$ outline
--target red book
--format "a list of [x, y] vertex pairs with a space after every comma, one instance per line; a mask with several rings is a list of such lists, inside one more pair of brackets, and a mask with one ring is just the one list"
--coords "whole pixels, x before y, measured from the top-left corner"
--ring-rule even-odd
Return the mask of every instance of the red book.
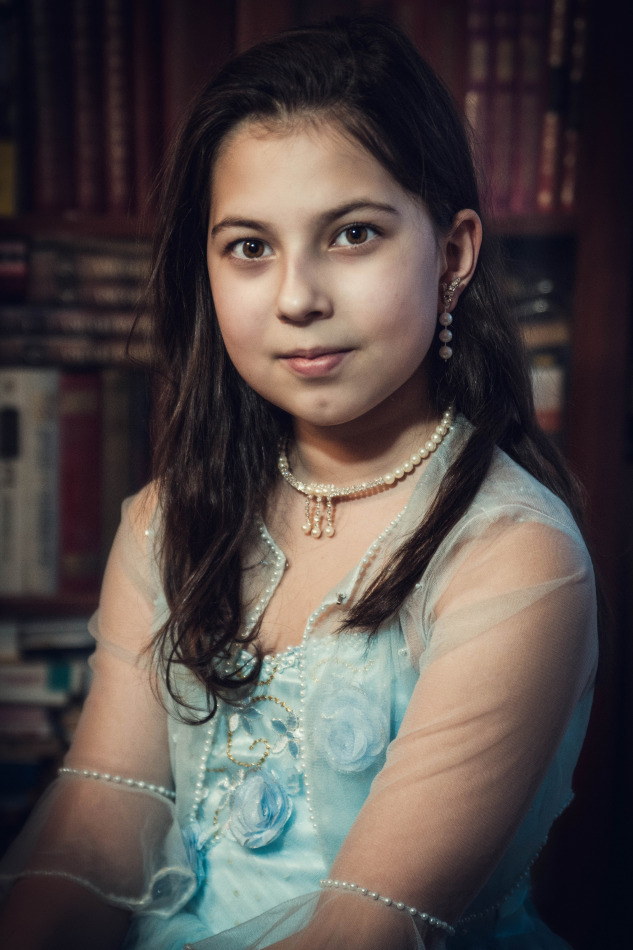
[[510, 197], [510, 212], [514, 214], [528, 214], [536, 210], [536, 200], [542, 123], [544, 110], [547, 73], [548, 0], [520, 0], [517, 73], [516, 116], [512, 162], [512, 187]]
[[71, 132], [72, 116], [70, 36], [68, 32], [67, 3], [63, 0], [53, 3], [43, 0], [29, 0], [27, 33], [29, 41], [27, 52], [32, 80], [29, 136], [32, 143], [33, 157], [32, 206], [34, 211], [48, 213], [68, 209], [72, 203], [72, 137]]
[[578, 156], [582, 110], [582, 90], [586, 61], [588, 22], [588, 0], [575, 0], [572, 7], [571, 26], [570, 63], [567, 110], [563, 133], [562, 176], [560, 192], [560, 209], [565, 212], [573, 212], [575, 208]]
[[105, 160], [107, 211], [126, 213], [132, 212], [134, 163], [133, 146], [133, 95], [131, 33], [132, 25], [130, 4], [123, 0], [104, 0], [103, 39], [105, 135]]
[[565, 108], [566, 82], [566, 61], [568, 24], [570, 0], [553, 0], [550, 19], [548, 57], [548, 102], [542, 125], [537, 195], [537, 207], [540, 212], [550, 213], [556, 211], [558, 207], [562, 162], [562, 127]]
[[90, 592], [97, 589], [100, 581], [101, 551], [101, 523], [102, 473], [101, 378], [97, 371], [75, 373], [65, 372], [61, 374], [59, 400], [60, 490], [60, 593]]
[[161, 56], [161, 19], [156, 14], [156, 0], [135, 0], [133, 16], [133, 67], [135, 190], [136, 211], [141, 215], [152, 211], [154, 198], [153, 187], [163, 149]]
[[491, 184], [491, 197], [493, 213], [497, 215], [507, 213], [509, 209], [511, 189], [512, 157], [512, 145], [515, 128], [515, 94], [518, 38], [517, 34], [518, 18], [518, 8], [516, 0], [495, 0], [493, 18], [492, 78], [490, 120]]
[[104, 147], [102, 101], [101, 37], [99, 7], [90, 0], [72, 0], [73, 77], [74, 135], [73, 141], [75, 156], [75, 204], [79, 210], [90, 213], [104, 211]]
[[487, 182], [490, 171], [490, 130], [491, 126], [490, 105], [490, 86], [492, 74], [492, 0], [470, 0], [468, 7], [467, 24], [467, 71], [464, 104], [466, 118], [473, 132], [475, 151]]

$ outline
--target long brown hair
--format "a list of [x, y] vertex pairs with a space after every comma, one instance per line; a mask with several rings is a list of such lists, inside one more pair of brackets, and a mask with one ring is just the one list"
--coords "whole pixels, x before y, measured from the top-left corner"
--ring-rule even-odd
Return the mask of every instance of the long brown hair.
[[[228, 698], [246, 680], [232, 662], [236, 644], [244, 645], [240, 582], [243, 554], [276, 475], [277, 445], [289, 429], [289, 418], [250, 389], [229, 361], [218, 327], [205, 261], [212, 169], [224, 137], [241, 121], [319, 115], [335, 120], [391, 173], [402, 187], [423, 200], [440, 234], [449, 228], [456, 212], [466, 207], [481, 213], [475, 170], [465, 130], [449, 93], [403, 34], [395, 26], [369, 17], [284, 32], [231, 60], [198, 96], [175, 144], [165, 178], [150, 290], [150, 304], [156, 326], [157, 411], [154, 468], [161, 508], [161, 570], [170, 616], [155, 639], [170, 694], [186, 708], [176, 684], [175, 666], [185, 665], [207, 688], [207, 710], [182, 712], [204, 722], [214, 714], [219, 697]], [[429, 355], [433, 395], [438, 413], [450, 402], [471, 421], [474, 431], [447, 473], [428, 515], [347, 615], [344, 626], [375, 632], [398, 608], [425, 571], [439, 544], [468, 508], [487, 473], [495, 446], [499, 446], [580, 515], [578, 491], [558, 454], [536, 425], [529, 377], [518, 333], [497, 291], [490, 251], [484, 240], [476, 274], [460, 299], [454, 356], [446, 366], [435, 353]], [[256, 663], [245, 682], [258, 676]]]

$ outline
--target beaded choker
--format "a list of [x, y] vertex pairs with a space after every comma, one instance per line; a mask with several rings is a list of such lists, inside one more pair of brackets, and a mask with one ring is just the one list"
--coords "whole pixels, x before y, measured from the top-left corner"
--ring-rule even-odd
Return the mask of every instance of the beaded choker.
[[387, 489], [409, 473], [426, 458], [433, 453], [451, 429], [453, 417], [453, 411], [451, 406], [443, 415], [441, 420], [429, 440], [419, 448], [400, 466], [375, 479], [345, 487], [337, 487], [331, 484], [315, 483], [306, 484], [295, 477], [291, 471], [285, 450], [281, 447], [278, 459], [278, 468], [284, 479], [296, 490], [306, 496], [305, 507], [305, 522], [302, 527], [303, 532], [319, 539], [322, 533], [321, 525], [324, 501], [326, 524], [324, 532], [327, 537], [334, 536], [334, 500], [343, 498], [352, 499], [366, 495], [371, 492]]

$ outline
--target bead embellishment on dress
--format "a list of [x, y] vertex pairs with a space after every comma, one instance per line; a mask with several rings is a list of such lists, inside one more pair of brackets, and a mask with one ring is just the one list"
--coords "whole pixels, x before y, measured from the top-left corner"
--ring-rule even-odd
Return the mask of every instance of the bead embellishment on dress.
[[[332, 484], [318, 483], [305, 483], [294, 476], [290, 468], [285, 448], [280, 448], [278, 460], [278, 469], [283, 478], [297, 491], [305, 495], [305, 521], [302, 527], [304, 533], [318, 539], [323, 532], [328, 538], [334, 536], [334, 501], [341, 499], [353, 500], [374, 492], [388, 489], [404, 478], [435, 451], [452, 428], [453, 416], [453, 408], [449, 407], [443, 415], [430, 438], [420, 447], [401, 465], [377, 478], [349, 486], [339, 487]], [[323, 507], [324, 501], [326, 527], [322, 530]]]
[[326, 878], [319, 881], [321, 889], [336, 889], [347, 890], [351, 892], [395, 908], [397, 910], [405, 912], [413, 917], [418, 917], [430, 925], [444, 931], [452, 937], [455, 933], [455, 928], [446, 922], [414, 907], [379, 894], [355, 883]]
[[141, 790], [153, 792], [162, 796], [171, 801], [175, 801], [175, 792], [163, 786], [115, 774], [103, 773], [86, 769], [82, 769], [69, 767], [60, 767], [57, 774], [61, 776], [65, 774], [85, 777], [121, 785], [137, 788]]

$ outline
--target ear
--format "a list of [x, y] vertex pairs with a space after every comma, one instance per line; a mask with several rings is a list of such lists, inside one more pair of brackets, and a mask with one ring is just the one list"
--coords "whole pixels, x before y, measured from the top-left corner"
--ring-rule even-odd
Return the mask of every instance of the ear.
[[450, 229], [441, 242], [443, 257], [443, 271], [440, 278], [440, 286], [438, 290], [438, 306], [441, 311], [443, 307], [441, 284], [450, 285], [456, 278], [460, 278], [460, 282], [453, 295], [451, 307], [455, 306], [461, 294], [471, 279], [475, 271], [482, 239], [482, 223], [476, 212], [470, 209], [463, 209], [456, 214]]

